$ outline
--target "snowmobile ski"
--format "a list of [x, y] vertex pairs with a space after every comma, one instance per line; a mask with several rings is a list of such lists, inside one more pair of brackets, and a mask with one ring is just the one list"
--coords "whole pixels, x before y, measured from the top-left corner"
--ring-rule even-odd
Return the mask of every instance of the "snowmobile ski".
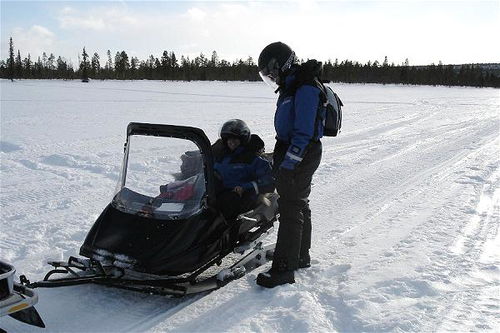
[[[195, 279], [212, 264], [202, 270], [184, 277], [165, 277], [127, 270], [115, 267], [104, 267], [96, 260], [71, 257], [67, 262], [53, 261], [47, 262], [55, 268], [48, 272], [42, 281], [31, 283], [25, 276], [21, 276], [21, 280], [28, 288], [50, 288], [93, 283], [128, 290], [164, 296], [183, 296], [217, 289], [236, 279], [240, 278], [247, 273], [267, 262], [272, 254], [275, 244], [263, 245], [262, 239], [273, 231], [269, 229], [266, 234], [258, 239], [235, 248], [234, 253], [245, 255], [229, 267], [223, 269], [207, 278]], [[64, 274], [64, 277], [54, 278], [54, 276]], [[213, 261], [219, 261], [224, 258], [218, 258]]]

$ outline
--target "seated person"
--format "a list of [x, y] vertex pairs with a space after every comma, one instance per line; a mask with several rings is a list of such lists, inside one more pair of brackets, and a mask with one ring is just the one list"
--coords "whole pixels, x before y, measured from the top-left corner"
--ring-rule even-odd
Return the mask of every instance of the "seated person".
[[217, 207], [228, 220], [236, 218], [239, 214], [254, 208], [257, 202], [257, 196], [260, 194], [274, 191], [274, 183], [270, 163], [260, 155], [264, 152], [264, 143], [259, 136], [251, 133], [246, 123], [238, 119], [233, 119], [226, 122], [222, 127], [220, 133], [220, 139], [212, 146], [214, 155], [214, 168], [218, 179], [217, 194]]
[[180, 168], [180, 173], [173, 174], [176, 181], [186, 179], [199, 174], [203, 172], [203, 163], [200, 151], [195, 150], [193, 151], [187, 151], [180, 157], [182, 162]]
[[174, 181], [160, 186], [160, 194], [152, 199], [142, 208], [141, 212], [147, 215], [151, 214], [164, 203], [169, 202], [183, 202], [189, 205], [198, 204], [204, 191], [204, 183], [202, 157], [199, 151], [186, 151], [180, 158], [182, 162], [179, 173], [173, 173]]

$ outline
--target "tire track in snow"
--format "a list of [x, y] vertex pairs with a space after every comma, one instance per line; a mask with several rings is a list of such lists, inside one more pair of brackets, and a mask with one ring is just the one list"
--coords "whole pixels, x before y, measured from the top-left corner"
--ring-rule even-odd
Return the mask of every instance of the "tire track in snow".
[[[435, 108], [425, 111], [425, 115], [419, 114], [405, 114], [397, 118], [380, 123], [373, 127], [364, 128], [360, 130], [351, 129], [345, 137], [341, 135], [334, 142], [330, 143], [328, 138], [323, 139], [323, 154], [326, 155], [330, 153], [335, 155], [358, 154], [360, 149], [367, 151], [368, 153], [372, 153], [377, 150], [377, 147], [387, 145], [388, 141], [395, 137], [395, 132], [407, 132], [409, 128], [417, 128], [431, 119], [436, 116], [440, 111]], [[343, 121], [348, 122], [348, 119]]]
[[500, 193], [500, 169], [498, 165], [488, 179], [477, 179], [474, 184], [483, 184], [475, 209], [471, 212], [472, 216], [468, 222], [462, 227], [461, 232], [450, 247], [451, 254], [455, 257], [453, 261], [454, 267], [449, 267], [449, 261], [445, 264], [450, 271], [451, 298], [448, 305], [441, 312], [443, 320], [434, 329], [438, 330], [454, 328], [461, 330], [465, 327], [469, 330], [493, 330], [500, 327], [500, 320], [498, 316], [500, 295], [500, 262], [499, 247]]
[[[103, 205], [111, 198], [114, 180], [110, 189], [96, 188], [93, 184], [102, 183], [104, 168], [93, 170], [94, 162], [87, 165], [88, 160], [75, 157], [66, 158], [62, 155], [54, 154], [48, 160], [44, 156], [28, 160], [24, 159], [17, 160], [17, 156], [13, 156], [8, 162], [6, 172], [10, 173], [15, 172], [22, 177], [23, 181], [13, 183], [3, 182], [0, 192], [1, 224], [3, 230], [9, 230], [9, 233], [0, 233], [0, 246], [2, 257], [16, 264], [17, 269], [23, 272], [29, 267], [32, 277], [36, 277], [48, 269], [46, 258], [61, 259], [64, 254], [75, 255], [90, 226], [94, 221], [98, 210], [104, 207], [95, 206], [95, 198], [102, 196], [106, 201]], [[36, 147], [30, 156], [38, 156]], [[36, 263], [36, 268], [33, 264], [33, 258]], [[44, 165], [41, 161], [49, 162]], [[72, 224], [71, 228], [65, 227]]]
[[[387, 209], [387, 203], [393, 202], [406, 190], [415, 186], [421, 179], [425, 179], [435, 173], [440, 172], [446, 175], [449, 170], [446, 168], [470, 153], [474, 146], [479, 147], [484, 143], [495, 139], [497, 135], [497, 124], [488, 123], [488, 120], [484, 120], [473, 133], [470, 128], [456, 128], [452, 131], [440, 131], [437, 136], [432, 136], [422, 143], [411, 139], [404, 147], [381, 159], [376, 156], [369, 159], [371, 163], [363, 161], [361, 170], [355, 173], [349, 172], [348, 167], [343, 165], [339, 166], [340, 159], [327, 159], [334, 164], [322, 163], [314, 179], [314, 188], [330, 185], [331, 176], [325, 176], [331, 172], [339, 173], [338, 177], [345, 188], [343, 193], [330, 194], [332, 197], [349, 198], [348, 192], [352, 188], [366, 187], [366, 183], [363, 178], [368, 179], [380, 177], [378, 169], [372, 166], [398, 157], [406, 163], [404, 154], [416, 150], [419, 154], [418, 163], [423, 162], [431, 166], [424, 165], [424, 168], [416, 169], [409, 175], [403, 173], [403, 178], [389, 179], [385, 182], [386, 187], [378, 190], [387, 192], [386, 196], [375, 189], [369, 193], [377, 195], [374, 201], [367, 202], [372, 208], [367, 211], [376, 213], [360, 220], [365, 222], [360, 225], [354, 226], [357, 228], [371, 221], [380, 213]], [[436, 157], [432, 152], [438, 149], [450, 150], [445, 156], [439, 157], [434, 161]], [[391, 168], [398, 168], [401, 162], [397, 160]], [[366, 154], [359, 152], [361, 158], [365, 159]], [[451, 154], [451, 149], [456, 150], [456, 154]], [[374, 146], [381, 145], [376, 140]], [[410, 148], [415, 145], [420, 149]], [[441, 148], [438, 144], [446, 146]], [[327, 148], [325, 154], [329, 154]], [[453, 134], [452, 141], [449, 140]], [[429, 158], [429, 162], [424, 161]], [[465, 149], [462, 147], [471, 147]]]
[[[181, 301], [178, 308], [167, 299], [118, 292], [98, 286], [89, 286], [42, 291], [40, 309], [50, 324], [50, 331], [187, 331], [268, 331], [272, 330], [333, 331], [420, 331], [437, 327], [442, 315], [450, 305], [452, 294], [459, 301], [474, 303], [455, 280], [462, 273], [474, 278], [474, 265], [460, 264], [461, 257], [447, 252], [448, 247], [473, 215], [478, 183], [488, 178], [491, 167], [484, 167], [485, 156], [474, 161], [475, 152], [492, 139], [492, 123], [498, 123], [497, 109], [457, 108], [455, 95], [484, 96], [486, 90], [425, 87], [383, 87], [350, 85], [343, 87], [353, 95], [344, 100], [356, 105], [346, 107], [345, 132], [329, 146], [324, 139], [325, 162], [318, 171], [312, 198], [315, 242], [312, 255], [320, 259], [311, 270], [297, 272], [298, 284], [265, 291], [254, 285], [257, 271], [185, 307]], [[107, 201], [111, 180], [89, 170], [40, 163], [43, 156], [82, 155], [91, 162], [111, 165], [114, 156], [119, 156], [123, 142], [122, 129], [116, 130], [130, 117], [141, 117], [144, 110], [151, 119], [196, 122], [216, 136], [219, 119], [231, 117], [238, 111], [244, 117], [249, 108], [227, 109], [210, 106], [205, 110], [211, 114], [203, 116], [195, 109], [196, 117], [183, 119], [168, 110], [152, 110], [151, 99], [184, 98], [157, 94], [105, 91], [102, 95], [96, 90], [83, 92], [99, 101], [124, 94], [133, 98], [142, 94], [147, 107], [138, 111], [135, 104], [124, 113], [120, 104], [113, 110], [113, 102], [105, 105], [114, 118], [104, 131], [98, 126], [89, 130], [69, 123], [69, 130], [57, 133], [69, 142], [53, 142], [57, 136], [47, 137], [36, 129], [36, 120], [29, 104], [22, 111], [22, 118], [12, 112], [4, 118], [8, 127], [33, 132], [32, 144], [21, 141], [23, 150], [9, 152], [9, 163], [2, 166], [2, 181], [8, 184], [5, 190], [12, 194], [29, 189], [31, 180], [34, 185], [58, 187], [56, 182], [81, 184], [80, 192], [60, 187], [67, 195], [78, 196], [81, 205], [53, 211], [36, 206], [32, 216], [19, 216], [19, 220], [9, 222], [8, 234], [20, 232], [35, 234], [33, 254], [14, 246], [13, 256], [22, 259], [15, 265], [31, 276], [39, 276], [48, 268], [39, 264], [54, 245], [65, 255], [75, 254], [99, 210], [100, 201]], [[484, 256], [494, 240], [495, 231], [481, 232], [475, 228], [464, 243], [464, 261], [474, 260], [474, 255]], [[86, 101], [84, 116], [75, 118], [72, 113], [50, 113], [65, 104], [43, 110], [43, 114], [66, 121], [82, 120], [87, 123], [101, 119], [102, 113], [90, 110]], [[35, 83], [30, 89], [22, 86], [20, 94], [9, 88], [12, 95], [22, 97], [31, 90], [35, 97], [51, 94], [51, 82]], [[256, 130], [264, 132], [272, 142], [272, 117], [258, 113], [253, 116]], [[391, 105], [357, 102], [355, 95], [366, 92], [374, 97], [365, 97], [374, 102], [384, 97], [417, 102]], [[13, 164], [18, 156], [67, 178]], [[341, 232], [370, 216], [373, 220], [340, 237]], [[488, 237], [478, 253], [472, 246], [476, 237]], [[20, 324], [7, 327], [9, 331], [38, 331]], [[443, 91], [443, 99], [425, 103], [420, 100], [436, 94]], [[463, 152], [469, 153], [462, 164], [454, 165], [452, 159]], [[208, 99], [200, 96], [185, 104], [185, 110], [190, 111], [188, 105]], [[119, 82], [124, 87], [145, 87], [138, 83]], [[241, 103], [238, 99], [215, 98], [228, 103]], [[455, 313], [464, 314], [466, 309], [457, 305]], [[92, 136], [96, 139], [78, 140], [70, 136], [85, 137]], [[109, 153], [108, 157], [93, 155], [94, 151]], [[45, 176], [52, 184], [37, 181]], [[270, 113], [274, 98], [269, 94]], [[105, 82], [101, 85], [115, 86], [115, 82]], [[215, 84], [214, 92], [218, 95], [220, 86]], [[24, 229], [20, 224], [35, 222]], [[200, 84], [201, 91], [210, 92], [205, 86]], [[16, 142], [16, 133], [7, 141]], [[387, 156], [385, 161], [368, 165]], [[461, 198], [467, 201], [467, 208], [460, 202]], [[438, 167], [427, 174], [426, 170], [434, 166]], [[403, 122], [391, 128], [398, 121]]]
[[[410, 219], [399, 218], [387, 212], [383, 215], [394, 216], [390, 220], [384, 219], [387, 230], [385, 231], [387, 244], [391, 244], [391, 233], [395, 233], [396, 241], [401, 240], [380, 255], [372, 255], [379, 249], [374, 249], [368, 258], [370, 261], [364, 270], [376, 272], [383, 270], [389, 272], [397, 268], [399, 262], [406, 262], [406, 270], [410, 272], [414, 269], [416, 276], [420, 276], [421, 286], [412, 286], [412, 280], [388, 281], [372, 287], [362, 292], [362, 298], [381, 298], [384, 304], [384, 309], [389, 308], [387, 315], [390, 319], [390, 311], [395, 309], [390, 308], [390, 300], [408, 296], [416, 307], [422, 307], [432, 323], [440, 322], [439, 313], [443, 315], [456, 305], [457, 299], [441, 289], [444, 283], [446, 289], [454, 275], [461, 278], [464, 274], [469, 276], [474, 270], [474, 263], [479, 255], [477, 251], [468, 251], [466, 256], [456, 257], [446, 252], [446, 245], [450, 235], [456, 232], [457, 227], [453, 216], [439, 216], [440, 207], [445, 206], [452, 200], [462, 197], [466, 200], [470, 197], [467, 192], [463, 193], [460, 181], [462, 174], [453, 171], [464, 169], [468, 164], [473, 163], [478, 156], [489, 156], [499, 141], [495, 140], [466, 156], [434, 175], [433, 179], [437, 181], [451, 184], [455, 183], [450, 192], [443, 196], [442, 192], [437, 191], [416, 193], [407, 198], [403, 197], [396, 207], [403, 211], [402, 217], [413, 210], [412, 205], [419, 209], [419, 204], [414, 204], [413, 201], [419, 202], [419, 196], [425, 198], [423, 202], [432, 200], [434, 209], [427, 211], [427, 215], [418, 215]], [[377, 238], [376, 233], [385, 233], [379, 227], [375, 228], [368, 227], [368, 230], [358, 230], [355, 239], [362, 239]], [[473, 241], [473, 248], [481, 247], [489, 231]], [[410, 330], [421, 330], [421, 319], [408, 322]], [[467, 297], [463, 297], [463, 304], [474, 304], [474, 295], [481, 292], [471, 292]], [[394, 295], [387, 294], [383, 288], [398, 286]], [[377, 326], [375, 330], [395, 329], [397, 327], [385, 326]], [[495, 173], [498, 169], [477, 170], [487, 174]], [[353, 250], [358, 256], [364, 252], [358, 248]], [[421, 256], [427, 256], [431, 264], [421, 260]], [[467, 214], [462, 211], [456, 218]], [[440, 183], [436, 183], [436, 188], [441, 188]], [[460, 212], [460, 206], [456, 206], [456, 211]], [[367, 244], [374, 244], [371, 240]], [[380, 249], [387, 249], [387, 245]], [[414, 257], [417, 252], [419, 257]], [[407, 202], [408, 208], [403, 202]], [[429, 230], [435, 231], [429, 234]], [[404, 293], [397, 291], [402, 289]]]
[[[234, 95], [225, 95], [209, 94], [186, 92], [176, 92], [164, 90], [140, 89], [132, 89], [122, 88], [112, 87], [114, 88], [102, 87], [74, 86], [62, 85], [58, 86], [52, 85], [51, 88], [76, 89], [80, 91], [83, 90], [104, 90], [122, 92], [128, 92], [153, 94], [170, 95], [180, 96], [201, 97], [209, 97], [211, 98], [216, 97], [232, 99], [252, 99], [257, 101], [261, 100], [265, 100], [274, 101], [276, 97], [258, 96]], [[29, 86], [34, 86], [26, 83], [22, 85]], [[56, 101], [60, 101], [59, 99]]]
[[[391, 189], [387, 196], [379, 197], [371, 207], [381, 207], [378, 209], [368, 209], [374, 212], [368, 215], [364, 222], [354, 225], [338, 235], [335, 239], [349, 233], [354, 230], [364, 227], [366, 224], [374, 222], [378, 216], [386, 211], [392, 206], [401, 204], [402, 199], [418, 195], [427, 191], [429, 187], [421, 187], [416, 185], [424, 180], [426, 186], [432, 185], [439, 189], [439, 185], [433, 181], [438, 180], [441, 182], [445, 182], [453, 177], [456, 177], [456, 171], [462, 168], [465, 161], [472, 155], [476, 155], [478, 151], [473, 151], [463, 150], [461, 153], [453, 156], [449, 159], [444, 160], [440, 163], [421, 171], [415, 175], [411, 176], [403, 181], [397, 183], [397, 190]], [[498, 145], [496, 137], [490, 137], [484, 141], [493, 140], [486, 144], [486, 148], [481, 148], [479, 152], [487, 148], [492, 145]]]
[[[263, 267], [241, 279], [232, 282], [222, 289], [217, 290], [197, 300], [188, 307], [184, 307], [153, 328], [152, 332], [173, 332], [242, 331], [264, 332], [273, 331], [281, 332], [300, 331], [334, 331], [338, 318], [335, 312], [329, 309], [328, 302], [334, 302], [339, 309], [343, 306], [341, 297], [330, 297], [337, 289], [342, 280], [344, 275], [349, 269], [349, 265], [339, 265], [332, 267], [322, 265], [313, 267], [309, 270], [299, 270], [296, 276], [298, 283], [285, 288], [265, 289], [254, 284], [256, 275]], [[326, 272], [336, 275], [335, 279], [317, 281], [318, 276]], [[328, 285], [330, 292], [317, 291], [316, 284]], [[265, 325], [272, 318], [284, 318], [274, 326]], [[311, 317], [315, 318], [314, 322], [309, 322]], [[222, 312], [225, 318], [219, 317]]]
[[495, 213], [494, 208], [498, 206], [498, 202], [500, 194], [500, 171], [497, 167], [489, 179], [484, 179], [479, 176], [464, 176], [472, 180], [469, 182], [465, 180], [464, 184], [470, 183], [471, 184], [484, 183], [476, 208], [471, 212], [472, 216], [463, 229], [462, 234], [457, 238], [455, 242], [449, 249], [456, 255], [463, 255], [477, 245], [475, 242], [482, 231], [486, 222], [484, 221], [492, 220], [494, 216], [499, 217]]
[[[479, 162], [488, 160], [498, 146], [497, 120], [490, 124], [486, 118], [473, 129], [453, 125], [454, 129], [430, 138], [422, 148], [406, 150], [406, 154], [397, 153], [395, 161], [404, 159], [409, 151], [416, 151], [425, 156], [432, 156], [434, 150], [450, 151], [432, 164], [425, 162], [425, 168], [417, 170], [415, 174], [405, 176], [394, 183], [386, 181], [389, 188], [371, 201], [366, 202], [371, 208], [362, 207], [361, 212], [368, 212], [367, 217], [355, 219], [361, 223], [348, 223], [349, 227], [342, 230], [332, 227], [325, 244], [336, 244], [334, 251], [320, 251], [337, 257], [336, 261], [350, 262], [349, 257], [358, 256], [356, 263], [372, 274], [379, 272], [385, 267], [389, 272], [397, 267], [399, 262], [407, 262], [409, 271], [413, 267], [416, 275], [426, 272], [437, 277], [435, 265], [427, 269], [418, 266], [422, 258], [414, 257], [415, 253], [428, 253], [429, 257], [438, 257], [443, 254], [441, 250], [430, 251], [424, 248], [420, 252], [414, 248], [422, 244], [431, 244], [438, 249], [442, 240], [449, 240], [449, 232], [457, 232], [452, 215], [439, 219], [439, 209], [458, 199], [454, 193], [460, 193], [460, 182], [466, 170], [481, 171], [484, 177], [493, 172], [491, 168], [482, 169], [474, 166]], [[414, 307], [421, 307], [436, 324], [440, 319], [431, 314], [439, 311], [438, 290], [435, 286], [424, 278], [421, 285], [412, 286], [411, 280], [396, 280], [375, 286], [361, 294], [363, 299], [372, 297], [375, 302], [380, 298], [383, 304], [394, 312], [398, 310], [389, 306], [393, 300], [403, 297], [414, 298]], [[394, 327], [390, 325], [390, 310], [384, 325], [373, 326], [368, 322], [361, 323], [358, 330], [390, 330], [395, 329], [418, 330], [422, 322], [418, 317], [405, 323], [396, 322]], [[356, 179], [355, 175], [338, 176], [342, 184], [351, 184], [345, 190], [367, 187], [363, 179]], [[409, 294], [385, 294], [380, 291], [393, 285], [408, 288]], [[346, 303], [353, 305], [361, 299], [352, 290], [352, 285], [341, 293], [350, 294], [352, 299]], [[348, 192], [338, 193], [338, 189], [322, 194], [326, 197], [338, 197], [343, 199], [349, 197]], [[381, 234], [386, 234], [384, 246], [367, 247], [379, 240]], [[315, 192], [332, 186], [326, 182], [315, 183]], [[441, 224], [445, 224], [444, 228], [435, 235], [427, 234]], [[371, 167], [367, 166], [362, 175], [368, 174], [367, 178], [380, 176], [370, 172]], [[427, 211], [426, 215], [417, 215], [412, 217], [412, 212]], [[457, 205], [458, 217], [466, 214]], [[430, 210], [420, 203], [431, 203]], [[445, 193], [451, 193], [444, 197], [440, 189], [446, 189]], [[335, 216], [334, 210], [327, 208], [332, 212], [325, 215]], [[363, 273], [355, 269], [350, 275]], [[377, 194], [375, 190], [367, 190], [371, 194]], [[327, 228], [320, 226], [324, 234]], [[481, 177], [470, 176], [479, 181]], [[442, 301], [446, 303], [447, 299], [444, 295]], [[451, 259], [446, 255], [444, 262]], [[447, 147], [458, 147], [451, 150]], [[479, 155], [482, 158], [475, 162]], [[453, 190], [446, 184], [451, 184]]]

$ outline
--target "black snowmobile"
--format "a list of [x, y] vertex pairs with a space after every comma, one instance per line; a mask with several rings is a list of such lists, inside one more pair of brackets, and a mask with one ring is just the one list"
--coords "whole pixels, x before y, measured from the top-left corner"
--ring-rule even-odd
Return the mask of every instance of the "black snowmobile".
[[244, 275], [248, 271], [266, 262], [272, 255], [275, 244], [264, 246], [263, 239], [270, 234], [277, 217], [277, 193], [269, 193], [260, 196], [255, 208], [238, 216], [235, 220], [227, 220], [216, 209], [215, 183], [212, 148], [208, 139], [201, 129], [189, 127], [140, 123], [129, 123], [127, 130], [122, 171], [114, 198], [97, 219], [80, 249], [80, 255], [86, 258], [70, 257], [68, 261], [48, 263], [55, 268], [48, 272], [42, 281], [31, 283], [22, 275], [20, 280], [27, 288], [54, 287], [93, 283], [154, 294], [180, 296], [219, 288], [229, 282]]
[[[34, 307], [38, 300], [38, 295], [34, 290], [14, 281], [15, 268], [12, 266], [0, 260], [0, 317], [6, 315], [28, 324], [44, 328], [45, 324]], [[0, 332], [4, 332], [3, 331], [0, 327]]]

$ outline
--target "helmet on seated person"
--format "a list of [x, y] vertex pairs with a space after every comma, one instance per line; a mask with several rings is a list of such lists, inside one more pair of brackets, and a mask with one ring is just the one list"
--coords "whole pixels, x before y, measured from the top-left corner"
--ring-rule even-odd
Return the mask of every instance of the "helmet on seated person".
[[220, 138], [225, 142], [227, 142], [227, 139], [231, 137], [240, 139], [241, 144], [246, 144], [249, 142], [251, 133], [249, 128], [246, 123], [242, 120], [238, 119], [232, 119], [225, 122], [221, 128], [220, 133]]

